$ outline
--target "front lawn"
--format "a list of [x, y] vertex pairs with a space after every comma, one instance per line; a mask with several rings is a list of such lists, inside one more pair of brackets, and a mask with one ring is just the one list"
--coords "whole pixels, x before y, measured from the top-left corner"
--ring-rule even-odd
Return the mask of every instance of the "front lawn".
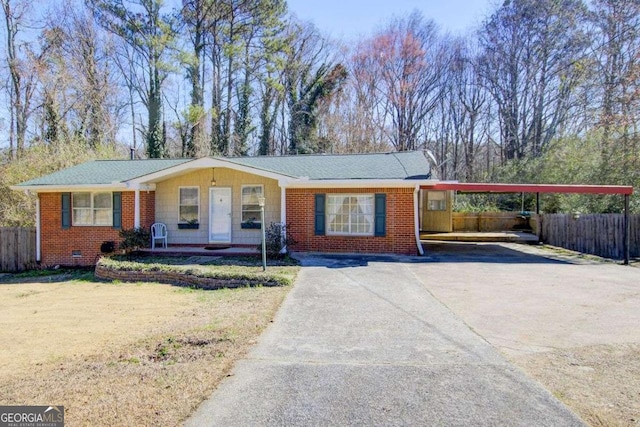
[[[220, 380], [227, 375], [235, 360], [243, 356], [272, 319], [290, 287], [251, 287], [205, 291], [152, 283], [108, 283], [95, 281], [83, 273], [62, 280], [37, 277], [26, 283], [0, 284], [0, 353], [0, 405], [64, 405], [68, 424], [92, 426], [107, 425], [177, 425], [192, 413], [202, 400], [208, 398]], [[291, 268], [290, 277], [295, 277], [296, 266]]]

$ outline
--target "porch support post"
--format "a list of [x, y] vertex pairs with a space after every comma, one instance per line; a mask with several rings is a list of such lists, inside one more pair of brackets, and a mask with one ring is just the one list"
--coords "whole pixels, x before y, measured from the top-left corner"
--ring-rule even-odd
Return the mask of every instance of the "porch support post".
[[280, 199], [281, 205], [281, 213], [280, 220], [282, 224], [286, 225], [286, 189], [284, 184], [280, 182], [281, 195]]
[[623, 264], [628, 266], [630, 259], [630, 230], [629, 207], [629, 195], [625, 193], [624, 198], [624, 235], [623, 242], [624, 260]]
[[538, 191], [536, 194], [536, 214], [539, 215], [540, 213], [540, 194]]
[[134, 205], [134, 228], [139, 228], [140, 226], [140, 190], [136, 188], [135, 192]]
[[41, 262], [41, 218], [40, 199], [40, 195], [36, 194], [37, 198], [36, 199], [36, 222], [35, 220], [36, 228], [36, 262], [39, 263]]
[[424, 255], [424, 251], [420, 240], [419, 211], [419, 194], [420, 186], [416, 184], [414, 191], [413, 199], [414, 207], [414, 227], [416, 242], [417, 247], [419, 255]]
[[[286, 213], [286, 188], [284, 182], [279, 182], [279, 184], [281, 191], [280, 201], [281, 205], [280, 209], [281, 209], [280, 221], [282, 225], [281, 230], [281, 242], [284, 242], [286, 238], [286, 220], [287, 222]], [[281, 254], [286, 254], [288, 249], [286, 245], [282, 245]]]

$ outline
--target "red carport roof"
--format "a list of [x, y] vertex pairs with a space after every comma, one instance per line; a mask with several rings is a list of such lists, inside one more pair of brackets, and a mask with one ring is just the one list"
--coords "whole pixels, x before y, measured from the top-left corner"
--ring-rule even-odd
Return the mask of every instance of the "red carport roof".
[[425, 189], [436, 190], [452, 190], [466, 192], [506, 193], [511, 192], [544, 193], [570, 193], [593, 194], [610, 194], [631, 195], [633, 192], [633, 186], [603, 185], [576, 185], [554, 184], [515, 184], [493, 183], [468, 183], [446, 182], [439, 182], [432, 185], [421, 187]]

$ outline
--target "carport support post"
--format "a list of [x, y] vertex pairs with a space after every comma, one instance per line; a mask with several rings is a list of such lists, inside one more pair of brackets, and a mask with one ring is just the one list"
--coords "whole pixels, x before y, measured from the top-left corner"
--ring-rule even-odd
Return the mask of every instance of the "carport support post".
[[629, 195], [625, 193], [624, 198], [624, 237], [623, 241], [624, 259], [624, 265], [628, 265], [630, 258], [630, 231], [629, 208]]
[[261, 212], [261, 243], [262, 265], [262, 270], [266, 272], [266, 248], [265, 225], [265, 220], [264, 216], [265, 212], [265, 197], [258, 197], [258, 201]]
[[536, 214], [539, 215], [540, 213], [540, 194], [538, 191], [536, 194]]

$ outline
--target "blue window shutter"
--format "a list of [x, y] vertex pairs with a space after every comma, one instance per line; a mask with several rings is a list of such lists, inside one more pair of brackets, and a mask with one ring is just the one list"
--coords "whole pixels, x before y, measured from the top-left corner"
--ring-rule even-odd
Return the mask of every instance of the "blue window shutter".
[[115, 229], [122, 229], [122, 192], [114, 192], [112, 198], [113, 196], [113, 202], [112, 206], [113, 214], [113, 223], [112, 227]]
[[382, 193], [377, 193], [379, 194], [375, 194], [375, 223], [374, 236], [386, 236], [386, 194]]
[[61, 204], [61, 225], [63, 229], [68, 229], [71, 225], [71, 193], [62, 193]]
[[315, 235], [325, 235], [325, 206], [326, 194], [315, 194], [315, 216], [314, 227]]

